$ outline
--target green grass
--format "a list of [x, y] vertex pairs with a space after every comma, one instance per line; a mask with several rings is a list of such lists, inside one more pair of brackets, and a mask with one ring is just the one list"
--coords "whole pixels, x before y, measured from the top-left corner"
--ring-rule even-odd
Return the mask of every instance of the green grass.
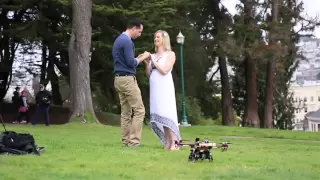
[[[306, 141], [296, 141], [292, 139], [301, 139], [320, 140], [320, 134], [316, 133], [298, 132], [271, 130], [262, 130], [247, 128], [226, 127], [214, 126], [181, 128], [182, 135], [186, 139], [192, 140], [196, 137], [219, 142], [227, 140], [233, 143], [229, 150], [223, 153], [218, 150], [214, 150], [214, 163], [207, 162], [187, 163], [189, 148], [185, 146], [182, 151], [171, 152], [163, 150], [158, 140], [149, 128], [145, 127], [143, 131], [143, 148], [123, 148], [120, 143], [120, 128], [102, 125], [74, 123], [69, 125], [46, 127], [39, 125], [35, 127], [14, 125], [8, 125], [7, 129], [22, 132], [31, 132], [35, 137], [38, 145], [47, 147], [41, 156], [0, 156], [0, 180], [111, 180], [115, 179], [156, 180], [197, 179], [202, 180], [246, 180], [251, 179], [262, 180], [266, 179], [277, 180], [284, 180], [319, 179], [320, 165], [320, 142]], [[272, 137], [270, 138], [223, 138], [219, 136], [239, 136]]]

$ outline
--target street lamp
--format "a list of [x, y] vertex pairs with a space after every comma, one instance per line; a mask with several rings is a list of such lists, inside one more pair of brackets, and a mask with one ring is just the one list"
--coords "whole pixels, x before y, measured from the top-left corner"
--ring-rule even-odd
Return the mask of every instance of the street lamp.
[[181, 79], [182, 95], [182, 121], [181, 126], [190, 126], [187, 121], [186, 110], [185, 98], [184, 85], [184, 68], [183, 63], [184, 65], [183, 58], [183, 46], [185, 38], [180, 31], [176, 38], [177, 38], [177, 43], [180, 44], [180, 48], [181, 68]]

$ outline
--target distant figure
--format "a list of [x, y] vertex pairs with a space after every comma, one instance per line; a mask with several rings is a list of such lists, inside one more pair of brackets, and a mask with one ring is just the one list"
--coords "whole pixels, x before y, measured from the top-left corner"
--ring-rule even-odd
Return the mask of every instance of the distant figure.
[[[20, 97], [19, 98], [19, 115], [16, 123], [24, 124], [29, 123], [29, 108], [28, 108], [29, 106], [27, 100], [27, 93], [24, 89], [21, 93]], [[23, 121], [22, 118], [25, 118]]]
[[34, 92], [35, 96], [39, 91], [40, 77], [39, 75], [33, 75], [32, 84], [32, 88]]
[[33, 118], [31, 122], [32, 125], [36, 125], [37, 120], [39, 119], [39, 115], [43, 113], [45, 114], [45, 125], [48, 126], [50, 125], [49, 113], [50, 105], [52, 101], [52, 96], [51, 92], [47, 91], [42, 83], [39, 87], [39, 91], [36, 95], [36, 111]]
[[142, 54], [135, 58], [135, 49], [134, 42], [131, 40], [138, 38], [141, 34], [143, 30], [143, 24], [139, 19], [135, 19], [128, 22], [126, 31], [119, 35], [114, 42], [112, 52], [114, 63], [114, 71], [115, 75], [114, 84], [115, 88], [118, 93], [120, 101], [121, 109], [121, 120], [122, 142], [123, 146], [132, 146], [136, 147], [140, 146], [143, 122], [145, 115], [145, 108], [141, 96], [141, 92], [136, 79], [136, 68], [141, 62], [149, 57], [150, 53], [146, 52]]
[[19, 112], [20, 102], [20, 87], [16, 87], [14, 93], [13, 91], [12, 102], [14, 104], [15, 112], [13, 123], [15, 124], [18, 123]]

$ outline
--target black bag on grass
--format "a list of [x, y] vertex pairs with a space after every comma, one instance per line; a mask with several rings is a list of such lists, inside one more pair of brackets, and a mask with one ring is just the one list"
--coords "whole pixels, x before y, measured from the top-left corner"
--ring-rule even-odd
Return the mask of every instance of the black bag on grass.
[[27, 154], [31, 154], [40, 155], [39, 150], [36, 146], [35, 143], [34, 137], [30, 134], [21, 133], [17, 133], [13, 131], [5, 131], [0, 134], [0, 153], [22, 155]]
[[30, 134], [26, 133], [17, 133], [13, 131], [7, 131], [4, 124], [1, 114], [0, 115], [0, 119], [5, 131], [0, 134], [0, 154], [9, 154], [20, 155], [31, 154], [40, 155], [40, 152], [44, 150], [44, 147], [36, 147], [35, 141], [34, 137]]

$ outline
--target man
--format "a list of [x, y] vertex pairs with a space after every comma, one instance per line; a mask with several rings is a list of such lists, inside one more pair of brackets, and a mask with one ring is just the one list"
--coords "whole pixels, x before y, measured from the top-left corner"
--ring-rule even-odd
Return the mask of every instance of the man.
[[114, 84], [115, 88], [118, 93], [120, 101], [121, 109], [121, 120], [122, 142], [123, 146], [132, 146], [136, 147], [140, 146], [142, 130], [143, 121], [145, 116], [145, 110], [141, 95], [141, 92], [138, 86], [136, 78], [136, 68], [138, 64], [139, 64], [150, 56], [150, 53], [146, 52], [142, 54], [135, 58], [135, 49], [134, 44], [132, 40], [138, 38], [141, 34], [143, 30], [143, 26], [142, 22], [138, 19], [134, 19], [128, 22], [126, 31], [119, 35], [113, 44], [113, 48], [112, 53], [114, 61], [114, 69], [115, 77]]
[[36, 118], [35, 116], [36, 119], [33, 119], [31, 123], [33, 125], [35, 125], [37, 120], [38, 120], [40, 114], [45, 113], [45, 125], [48, 126], [50, 125], [49, 114], [49, 109], [52, 99], [52, 97], [51, 92], [50, 92], [46, 90], [44, 85], [42, 84], [40, 84], [39, 89], [39, 91], [36, 96], [36, 105], [37, 105], [35, 114]]
[[20, 114], [19, 110], [20, 104], [20, 87], [16, 87], [14, 93], [13, 91], [12, 101], [14, 105], [16, 113], [15, 114], [13, 123], [16, 124], [18, 123], [18, 119]]

